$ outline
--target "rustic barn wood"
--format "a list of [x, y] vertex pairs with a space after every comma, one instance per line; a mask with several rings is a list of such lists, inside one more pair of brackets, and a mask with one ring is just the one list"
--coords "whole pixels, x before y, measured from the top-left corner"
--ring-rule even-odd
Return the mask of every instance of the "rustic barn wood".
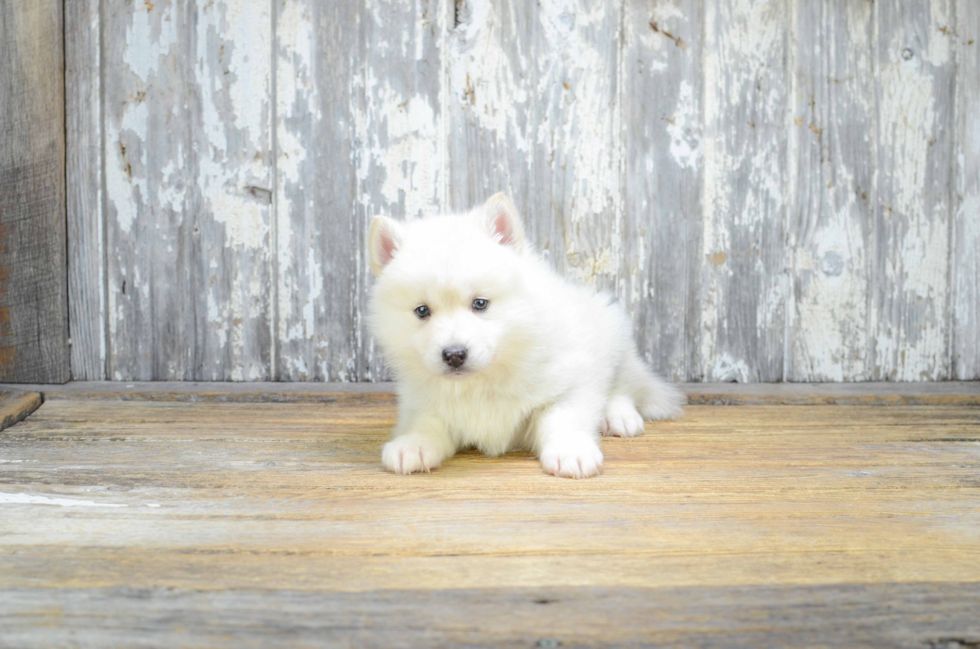
[[935, 380], [949, 377], [949, 249], [951, 194], [954, 67], [954, 3], [912, 0], [905, 2], [876, 3], [877, 41], [874, 48], [878, 110], [877, 137], [878, 188], [875, 209], [872, 272], [871, 312], [874, 380]]
[[641, 353], [672, 380], [683, 380], [700, 375], [700, 347], [701, 321], [699, 291], [702, 262], [701, 197], [702, 175], [702, 74], [701, 3], [695, 0], [678, 3], [651, 3], [640, 0], [628, 0], [625, 4], [622, 84], [624, 191], [620, 301], [632, 312]]
[[794, 173], [789, 192], [789, 217], [790, 283], [787, 306], [785, 379], [793, 381], [869, 380], [873, 374], [869, 363], [868, 296], [871, 285], [869, 260], [875, 200], [874, 188], [876, 103], [873, 49], [875, 4], [842, 1], [801, 3], [794, 16], [793, 87], [790, 132], [791, 165]]
[[108, 334], [108, 379], [267, 380], [271, 378], [273, 295], [272, 213], [271, 4], [239, 0], [205, 3], [178, 0], [174, 2], [103, 3], [102, 23], [104, 140]]
[[953, 208], [954, 220], [951, 232], [950, 262], [952, 299], [951, 344], [951, 377], [957, 379], [974, 379], [980, 377], [980, 130], [977, 117], [980, 113], [980, 47], [980, 4], [967, 0], [959, 0], [956, 4], [957, 27], [951, 35], [956, 58], [957, 72], [955, 82], [956, 102], [954, 107], [956, 122], [953, 146]]
[[604, 440], [605, 474], [589, 481], [560, 480], [543, 474], [535, 460], [520, 452], [493, 459], [465, 452], [430, 474], [400, 477], [382, 471], [377, 456], [396, 414], [392, 404], [247, 404], [49, 400], [29, 418], [0, 433], [0, 628], [5, 645], [21, 646], [199, 645], [412, 646], [435, 644], [578, 646], [859, 646], [964, 647], [980, 638], [975, 606], [980, 590], [980, 528], [976, 524], [979, 413], [975, 406], [831, 406], [689, 407], [684, 419], [649, 425], [640, 438]]
[[[301, 403], [394, 404], [396, 400], [393, 383], [289, 383], [142, 382], [98, 382], [72, 382], [62, 385], [21, 384], [17, 385], [0, 385], [0, 390], [28, 390], [43, 393], [45, 400], [78, 399], [94, 400], [191, 401], [240, 403]], [[687, 394], [690, 405], [980, 405], [980, 382], [951, 382], [922, 383], [828, 383], [812, 384], [790, 383], [769, 384], [689, 383], [678, 386]]]
[[69, 378], [68, 307], [66, 263], [64, 66], [62, 1], [56, 0], [18, 1], [4, 0], [0, 2], [0, 380], [27, 382], [66, 382]]
[[0, 431], [24, 419], [38, 408], [42, 402], [41, 394], [37, 392], [14, 390], [0, 390]]
[[71, 376], [73, 380], [100, 380], [106, 377], [106, 351], [105, 270], [103, 190], [101, 91], [101, 43], [100, 0], [75, 0], [65, 3], [65, 95], [67, 160], [66, 173], [70, 181], [67, 185], [68, 240], [68, 295], [70, 315], [71, 355]]
[[365, 324], [371, 276], [363, 253], [365, 225], [376, 212], [407, 219], [438, 210], [463, 210], [504, 189], [527, 219], [529, 236], [561, 273], [614, 293], [632, 316], [640, 350], [654, 366], [676, 381], [822, 381], [980, 379], [978, 147], [973, 116], [977, 112], [980, 17], [970, 0], [879, 2], [804, 0], [557, 2], [373, 0], [361, 3], [311, 0], [101, 3], [85, 0], [69, 8], [68, 122], [73, 364], [76, 378], [129, 380], [383, 381], [390, 378]]
[[[0, 589], [0, 622], [12, 646], [54, 646], [116, 647], [132, 644], [137, 622], [140, 636], [157, 646], [196, 646], [246, 648], [276, 646], [329, 647], [343, 646], [412, 649], [424, 646], [506, 647], [770, 647], [805, 648], [821, 646], [877, 649], [884, 647], [968, 649], [980, 641], [975, 611], [980, 585], [974, 583], [908, 583], [718, 587], [684, 586], [668, 588], [596, 587], [583, 586], [430, 590], [418, 589], [339, 593], [308, 590], [142, 588], [120, 587], [58, 589], [56, 609], [50, 588]], [[106, 619], [107, 609], [125, 623], [116, 625]]]
[[786, 225], [788, 166], [786, 125], [791, 99], [791, 75], [785, 64], [790, 54], [789, 15], [782, 0], [757, 0], [737, 4], [722, 0], [705, 0], [704, 7], [703, 84], [704, 91], [703, 190], [703, 262], [700, 290], [701, 328], [700, 345], [701, 375], [705, 380], [776, 381], [784, 378], [786, 275]]
[[357, 177], [354, 155], [357, 149], [354, 132], [352, 77], [360, 73], [351, 56], [359, 44], [358, 3], [337, 1], [291, 0], [275, 3], [276, 185], [275, 251], [277, 262], [275, 341], [275, 378], [286, 381], [357, 380], [357, 342], [360, 338], [357, 277], [362, 268], [356, 253], [361, 247], [361, 222], [357, 220]]

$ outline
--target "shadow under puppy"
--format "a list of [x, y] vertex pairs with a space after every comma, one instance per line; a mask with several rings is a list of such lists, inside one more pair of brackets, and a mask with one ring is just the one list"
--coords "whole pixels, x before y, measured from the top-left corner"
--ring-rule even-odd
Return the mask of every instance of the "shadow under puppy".
[[685, 395], [653, 374], [638, 357], [627, 316], [611, 297], [564, 280], [526, 243], [522, 221], [507, 197], [499, 193], [466, 214], [432, 216], [403, 223], [381, 216], [374, 218], [369, 235], [370, 266], [378, 278], [372, 291], [370, 323], [397, 380], [398, 418], [391, 441], [384, 446], [381, 458], [386, 469], [402, 474], [432, 470], [462, 447], [474, 447], [491, 456], [519, 448], [536, 452], [544, 471], [554, 475], [581, 478], [597, 475], [603, 467], [598, 435], [633, 436], [643, 432], [643, 419], [663, 419], [681, 415]]

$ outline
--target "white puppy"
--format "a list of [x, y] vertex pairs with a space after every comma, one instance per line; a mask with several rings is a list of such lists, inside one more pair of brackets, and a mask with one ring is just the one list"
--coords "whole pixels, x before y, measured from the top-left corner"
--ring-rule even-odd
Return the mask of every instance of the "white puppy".
[[386, 469], [402, 474], [432, 470], [462, 447], [474, 447], [491, 457], [515, 449], [533, 450], [547, 473], [580, 479], [600, 473], [603, 459], [599, 446], [599, 434], [629, 437], [643, 432], [643, 419], [665, 419], [681, 414], [685, 395], [652, 374], [637, 355], [627, 317], [611, 298], [562, 279], [526, 243], [522, 223], [512, 203], [501, 193], [466, 214], [434, 216], [403, 223], [377, 216], [370, 227], [369, 248], [372, 269], [377, 277], [371, 300], [371, 325], [398, 382], [399, 410], [393, 439], [383, 448], [382, 461]]

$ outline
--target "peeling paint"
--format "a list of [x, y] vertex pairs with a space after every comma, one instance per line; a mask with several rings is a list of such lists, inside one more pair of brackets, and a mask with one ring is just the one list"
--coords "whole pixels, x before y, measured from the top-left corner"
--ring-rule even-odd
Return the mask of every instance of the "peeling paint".
[[403, 218], [468, 207], [498, 190], [508, 191], [527, 218], [528, 234], [562, 273], [616, 294], [632, 316], [642, 354], [673, 378], [744, 381], [975, 378], [980, 369], [980, 313], [977, 309], [980, 121], [963, 117], [977, 111], [976, 50], [962, 28], [979, 10], [968, 0], [909, 3], [848, 3], [829, 12], [822, 5], [776, 0], [624, 0], [623, 5], [556, 0], [528, 4], [470, 0], [464, 3], [388, 0], [325, 5], [314, 0], [283, 0], [258, 6], [244, 0], [217, 0], [205, 3], [128, 3], [104, 12], [105, 289], [98, 287], [106, 308], [107, 372], [113, 379], [292, 380], [372, 380], [388, 376], [363, 318], [371, 280], [361, 255], [366, 221], [377, 212]]

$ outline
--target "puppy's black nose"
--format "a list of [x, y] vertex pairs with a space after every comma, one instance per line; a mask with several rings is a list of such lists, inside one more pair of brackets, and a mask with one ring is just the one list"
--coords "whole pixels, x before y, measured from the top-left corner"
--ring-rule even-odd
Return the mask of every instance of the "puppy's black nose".
[[443, 349], [442, 353], [443, 361], [453, 368], [460, 368], [464, 363], [467, 356], [467, 350], [461, 347]]

